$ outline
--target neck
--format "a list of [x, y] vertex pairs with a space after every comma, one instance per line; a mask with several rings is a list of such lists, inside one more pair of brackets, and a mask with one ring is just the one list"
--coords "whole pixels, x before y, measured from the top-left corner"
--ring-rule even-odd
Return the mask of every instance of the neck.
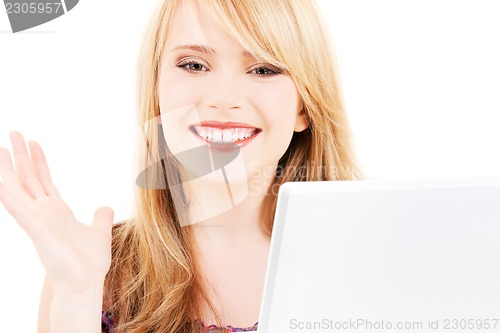
[[[193, 232], [198, 240], [212, 244], [217, 244], [228, 246], [253, 242], [269, 242], [269, 236], [265, 234], [260, 217], [261, 205], [267, 194], [267, 189], [271, 179], [261, 180], [254, 179], [239, 185], [231, 182], [229, 188], [226, 183], [218, 184], [199, 182], [190, 187], [190, 210]], [[260, 184], [258, 189], [249, 185]], [[196, 191], [192, 192], [194, 187]]]

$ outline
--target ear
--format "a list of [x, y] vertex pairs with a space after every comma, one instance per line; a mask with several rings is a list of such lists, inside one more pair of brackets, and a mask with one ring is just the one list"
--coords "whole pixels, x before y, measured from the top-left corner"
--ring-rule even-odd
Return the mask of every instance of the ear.
[[308, 128], [309, 124], [306, 113], [303, 106], [303, 103], [301, 103], [301, 106], [298, 112], [294, 129], [295, 132], [301, 132]]

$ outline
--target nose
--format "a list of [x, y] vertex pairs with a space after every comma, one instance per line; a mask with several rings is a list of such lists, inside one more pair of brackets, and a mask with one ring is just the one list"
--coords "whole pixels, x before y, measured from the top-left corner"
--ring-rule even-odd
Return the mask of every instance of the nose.
[[217, 109], [222, 111], [242, 108], [244, 101], [244, 95], [245, 91], [242, 80], [243, 75], [227, 70], [220, 70], [219, 73], [213, 73], [211, 79], [208, 83], [206, 98], [206, 104], [209, 109]]

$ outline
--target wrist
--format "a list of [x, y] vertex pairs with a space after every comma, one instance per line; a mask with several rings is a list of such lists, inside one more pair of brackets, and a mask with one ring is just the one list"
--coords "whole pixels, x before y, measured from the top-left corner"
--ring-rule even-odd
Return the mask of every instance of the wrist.
[[[86, 298], [91, 297], [98, 295], [102, 297], [104, 282], [104, 277], [94, 277], [83, 282], [79, 283], [65, 283], [63, 284], [51, 283], [52, 288], [53, 292], [54, 298], [67, 299], [69, 300]], [[50, 276], [49, 279], [50, 282]]]
[[100, 332], [101, 322], [102, 301], [103, 297], [102, 294], [103, 290], [102, 285], [75, 292], [74, 291], [68, 292], [62, 291], [54, 292], [50, 311], [51, 333], [67, 333], [70, 326], [72, 333], [77, 333]]

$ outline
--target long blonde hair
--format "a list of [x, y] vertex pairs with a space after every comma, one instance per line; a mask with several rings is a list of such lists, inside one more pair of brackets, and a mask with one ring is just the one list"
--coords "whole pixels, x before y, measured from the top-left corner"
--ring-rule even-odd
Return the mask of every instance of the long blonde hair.
[[352, 151], [350, 129], [344, 110], [335, 58], [326, 24], [313, 0], [161, 0], [144, 37], [138, 68], [138, 123], [142, 125], [137, 148], [137, 171], [150, 170], [144, 174], [143, 186], [136, 186], [134, 213], [131, 219], [115, 225], [113, 229], [112, 265], [105, 282], [104, 309], [113, 314], [116, 322], [115, 332], [156, 332], [183, 333], [193, 331], [192, 320], [200, 317], [200, 301], [204, 301], [217, 319], [217, 326], [222, 324], [198, 277], [195, 261], [196, 253], [190, 227], [181, 227], [174, 203], [180, 194], [170, 191], [165, 184], [166, 175], [176, 171], [161, 164], [162, 152], [161, 131], [158, 126], [151, 126], [151, 120], [159, 116], [158, 76], [164, 44], [169, 35], [176, 8], [181, 5], [191, 5], [193, 17], [196, 17], [196, 7], [208, 14], [247, 50], [279, 68], [284, 68], [292, 79], [302, 100], [309, 127], [302, 132], [294, 133], [290, 146], [279, 162], [274, 183], [267, 190], [268, 194], [261, 205], [262, 228], [270, 235], [277, 201], [277, 188], [285, 182], [296, 181], [345, 180], [361, 178]]

